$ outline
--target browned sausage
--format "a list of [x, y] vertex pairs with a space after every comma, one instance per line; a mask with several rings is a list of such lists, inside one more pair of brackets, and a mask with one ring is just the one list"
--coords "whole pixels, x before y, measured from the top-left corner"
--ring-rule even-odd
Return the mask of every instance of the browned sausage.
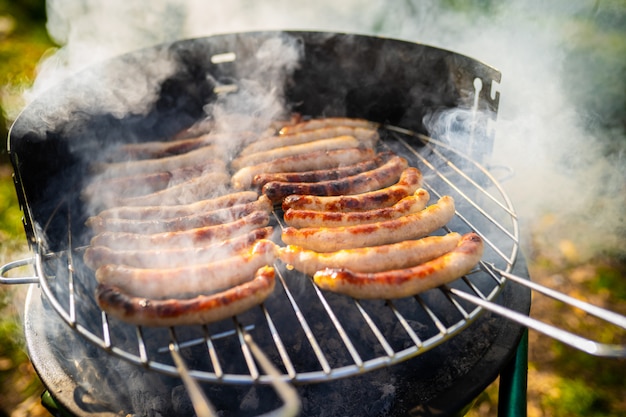
[[410, 267], [429, 261], [450, 251], [457, 245], [461, 238], [459, 233], [450, 233], [443, 236], [430, 236], [415, 240], [408, 240], [392, 244], [362, 248], [340, 250], [335, 252], [323, 253], [308, 250], [298, 246], [291, 245], [279, 248], [279, 258], [286, 264], [301, 272], [312, 276], [318, 271], [327, 268], [343, 268], [356, 272], [377, 272]]
[[250, 141], [253, 135], [248, 132], [238, 132], [233, 134], [213, 133], [205, 133], [188, 137], [169, 140], [122, 144], [111, 149], [106, 156], [107, 160], [112, 162], [119, 161], [162, 158], [184, 154], [202, 147], [213, 145], [218, 145], [227, 141], [231, 141], [246, 142]]
[[273, 264], [277, 256], [277, 246], [271, 240], [259, 240], [248, 251], [230, 256], [225, 256], [210, 263], [198, 264], [167, 268], [138, 268], [125, 265], [111, 264], [103, 265], [96, 270], [96, 279], [99, 283], [114, 286], [129, 295], [157, 299], [167, 297], [184, 297], [190, 294], [208, 294], [218, 292], [237, 285], [252, 279], [256, 270], [263, 266]]
[[210, 198], [223, 192], [230, 180], [230, 176], [225, 172], [208, 172], [179, 184], [148, 194], [140, 196], [125, 198], [110, 203], [109, 206], [113, 205], [128, 206], [143, 206], [160, 204], [164, 206], [169, 205], [175, 205], [188, 204], [205, 199]]
[[291, 182], [313, 182], [330, 180], [334, 180], [361, 173], [375, 168], [379, 166], [387, 160], [386, 153], [373, 159], [360, 162], [350, 165], [335, 167], [328, 169], [299, 172], [287, 172], [265, 173], [258, 174], [253, 178], [252, 185], [256, 187], [260, 188], [267, 183], [272, 181]]
[[94, 271], [101, 266], [108, 264], [117, 264], [140, 268], [170, 268], [195, 264], [209, 263], [226, 256], [231, 256], [245, 250], [254, 244], [257, 240], [270, 238], [273, 233], [273, 227], [269, 226], [255, 229], [245, 234], [221, 241], [206, 245], [200, 245], [192, 247], [177, 247], [161, 249], [127, 250], [115, 250], [105, 246], [88, 246], [83, 255], [83, 259], [86, 265]]
[[442, 285], [452, 281], [470, 272], [482, 258], [484, 242], [476, 233], [468, 233], [462, 237], [457, 247], [451, 251], [432, 260], [411, 268], [392, 270], [383, 272], [369, 273], [354, 272], [347, 269], [335, 269], [329, 268], [316, 272], [314, 276], [314, 282], [323, 289], [348, 295], [355, 298], [393, 299], [411, 296]]
[[414, 193], [422, 185], [422, 175], [418, 168], [410, 167], [405, 169], [397, 183], [379, 190], [353, 195], [332, 196], [290, 195], [283, 200], [282, 206], [284, 211], [291, 209], [325, 211], [362, 211], [391, 206], [400, 200]]
[[288, 245], [295, 245], [319, 252], [332, 252], [337, 250], [382, 245], [426, 236], [449, 222], [455, 213], [454, 200], [449, 196], [443, 196], [438, 202], [417, 213], [411, 214], [395, 219], [372, 223], [342, 227], [303, 228], [299, 229], [291, 227], [284, 228], [281, 235], [283, 242]]
[[107, 219], [111, 218], [120, 219], [149, 220], [159, 220], [187, 216], [200, 212], [208, 211], [228, 207], [234, 205], [252, 202], [258, 198], [258, 194], [253, 191], [240, 191], [183, 205], [159, 206], [160, 205], [144, 206], [135, 206], [117, 207], [104, 210], [98, 214], [98, 218]]
[[239, 204], [229, 207], [206, 211], [190, 215], [171, 218], [142, 220], [134, 219], [114, 218], [95, 216], [91, 217], [86, 221], [86, 225], [92, 229], [95, 233], [101, 233], [105, 231], [118, 232], [125, 232], [145, 234], [179, 231], [183, 230], [216, 225], [231, 222], [241, 217], [260, 210], [264, 211], [271, 212], [273, 206], [270, 200], [265, 196], [260, 196], [257, 200], [249, 203]]
[[174, 299], [154, 300], [127, 295], [115, 287], [108, 285], [99, 285], [96, 292], [96, 298], [101, 309], [111, 316], [135, 325], [157, 326], [199, 325], [218, 321], [241, 313], [261, 303], [273, 292], [275, 285], [275, 276], [273, 267], [265, 266], [256, 271], [253, 280], [222, 292], [210, 295], [200, 295], [186, 299]]
[[344, 165], [348, 165], [368, 160], [374, 158], [375, 152], [373, 149], [349, 148], [326, 151], [322, 150], [303, 154], [290, 156], [273, 160], [242, 168], [234, 173], [231, 183], [235, 189], [244, 189], [250, 187], [253, 179], [257, 175], [263, 173], [290, 172], [295, 171], [301, 172], [305, 171], [328, 169], [335, 168]]
[[122, 198], [143, 195], [155, 192], [166, 188], [169, 186], [179, 184], [200, 175], [204, 172], [204, 167], [200, 165], [195, 165], [190, 167], [186, 167], [170, 171], [162, 171], [153, 173], [111, 178], [98, 181], [94, 181], [87, 185], [81, 193], [82, 199], [96, 205], [106, 201], [114, 201]]
[[303, 182], [292, 183], [286, 182], [270, 182], [264, 185], [262, 189], [262, 193], [275, 203], [280, 201], [288, 195], [298, 194], [302, 194], [322, 196], [334, 196], [348, 194], [358, 194], [378, 190], [396, 183], [404, 170], [408, 167], [408, 162], [404, 158], [397, 156], [393, 156], [385, 163], [379, 167], [372, 170], [351, 176], [336, 180], [321, 181], [313, 183]]
[[341, 149], [364, 147], [362, 143], [352, 136], [342, 136], [334, 138], [322, 139], [303, 144], [290, 146], [286, 146], [243, 156], [234, 159], [231, 163], [233, 169], [238, 170], [244, 167], [291, 156], [308, 154], [312, 152], [321, 151], [327, 151]]
[[364, 119], [343, 117], [329, 117], [325, 118], [313, 119], [283, 127], [279, 132], [279, 134], [283, 135], [312, 130], [331, 127], [334, 126], [340, 126], [359, 127], [367, 129], [377, 129], [378, 124]]
[[151, 234], [143, 234], [120, 232], [104, 232], [93, 237], [89, 243], [93, 246], [106, 246], [117, 250], [130, 249], [150, 249], [180, 247], [192, 247], [199, 244], [205, 244], [231, 238], [251, 231], [269, 225], [269, 214], [265, 211], [256, 211], [235, 221], [218, 225], [180, 231]]
[[361, 127], [345, 126], [331, 126], [323, 128], [278, 136], [270, 136], [254, 142], [244, 148], [238, 155], [244, 156], [286, 146], [298, 145], [322, 139], [344, 136], [352, 136], [370, 148], [378, 141], [379, 137], [377, 130], [373, 129], [366, 129]]
[[392, 206], [372, 210], [347, 212], [331, 211], [299, 210], [289, 209], [285, 211], [283, 216], [285, 223], [289, 226], [298, 228], [313, 227], [332, 227], [351, 226], [394, 219], [403, 216], [421, 211], [425, 208], [430, 198], [429, 193], [425, 190], [420, 188], [412, 195], [404, 198]]
[[205, 167], [205, 171], [222, 172], [226, 172], [226, 165], [224, 161], [221, 149], [215, 146], [207, 146], [179, 155], [161, 158], [107, 163], [96, 163], [91, 166], [92, 170], [98, 174], [98, 178], [108, 178], [152, 173], [164, 171], [169, 171], [185, 167], [201, 164]]

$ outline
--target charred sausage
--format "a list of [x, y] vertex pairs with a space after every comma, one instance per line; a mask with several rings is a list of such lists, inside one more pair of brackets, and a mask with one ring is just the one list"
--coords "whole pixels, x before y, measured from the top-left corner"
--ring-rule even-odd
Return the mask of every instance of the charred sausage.
[[156, 300], [131, 296], [110, 285], [98, 285], [96, 292], [96, 299], [101, 309], [111, 316], [135, 325], [157, 326], [199, 325], [218, 321], [236, 315], [262, 303], [273, 291], [275, 286], [275, 275], [273, 267], [266, 266], [257, 270], [252, 280], [219, 293], [208, 295], [199, 295], [185, 299], [171, 299]]
[[241, 217], [249, 214], [255, 211], [266, 211], [270, 213], [273, 207], [271, 201], [265, 196], [260, 196], [257, 200], [249, 203], [238, 204], [229, 207], [206, 211], [190, 215], [171, 218], [142, 220], [134, 219], [114, 218], [95, 216], [88, 218], [86, 225], [92, 229], [95, 233], [101, 233], [105, 231], [118, 232], [125, 232], [145, 234], [179, 231], [196, 228], [221, 224], [231, 222]]
[[215, 146], [207, 146], [179, 155], [161, 158], [138, 160], [134, 160], [122, 162], [102, 163], [96, 163], [91, 166], [92, 170], [98, 174], [98, 178], [108, 178], [152, 173], [164, 171], [169, 171], [185, 167], [201, 164], [205, 167], [205, 171], [222, 172], [226, 172], [226, 165], [223, 159], [221, 149]]
[[140, 196], [125, 198], [112, 202], [112, 204], [127, 206], [142, 206], [159, 204], [164, 205], [177, 205], [186, 204], [205, 199], [210, 198], [223, 192], [230, 180], [230, 176], [224, 172], [209, 172], [193, 178], [182, 183], [148, 194]]
[[366, 129], [361, 127], [345, 126], [331, 126], [323, 128], [278, 136], [270, 136], [254, 142], [244, 148], [239, 155], [244, 156], [259, 152], [261, 152], [286, 146], [300, 145], [306, 143], [318, 140], [344, 136], [352, 136], [368, 147], [372, 147], [377, 142], [379, 138], [378, 132], [374, 129]]
[[443, 196], [434, 204], [417, 213], [411, 214], [395, 219], [372, 223], [342, 227], [300, 228], [288, 227], [283, 230], [281, 235], [284, 243], [288, 245], [295, 245], [319, 252], [332, 252], [337, 250], [382, 245], [425, 236], [448, 223], [455, 214], [454, 199], [449, 196]]
[[416, 168], [410, 167], [404, 170], [399, 180], [396, 184], [377, 190], [360, 194], [336, 196], [318, 196], [294, 194], [287, 197], [283, 200], [282, 207], [284, 211], [291, 209], [325, 211], [362, 211], [391, 206], [400, 200], [412, 194], [421, 186], [422, 180], [421, 172]]
[[392, 206], [372, 210], [347, 212], [331, 211], [300, 210], [292, 209], [285, 211], [283, 216], [285, 223], [289, 226], [298, 228], [313, 227], [331, 227], [352, 226], [360, 224], [372, 223], [396, 218], [421, 211], [425, 208], [430, 198], [429, 193], [425, 190], [420, 188], [412, 195], [404, 198]]
[[279, 132], [280, 135], [292, 134], [294, 133], [336, 126], [340, 126], [359, 127], [367, 129], [374, 129], [378, 128], [378, 124], [365, 119], [341, 117], [326, 117], [328, 118], [313, 119], [283, 127]]
[[112, 264], [103, 265], [96, 270], [96, 280], [101, 284], [111, 285], [130, 295], [155, 299], [167, 297], [184, 297], [190, 294], [206, 294], [218, 292], [250, 280], [254, 276], [254, 272], [263, 266], [272, 264], [277, 257], [277, 247], [271, 240], [259, 240], [248, 251], [220, 259], [209, 263], [167, 268], [137, 268], [124, 265]]
[[354, 272], [347, 269], [337, 269], [329, 268], [316, 272], [314, 276], [314, 282], [323, 289], [348, 295], [355, 298], [393, 299], [411, 296], [442, 285], [452, 281], [468, 273], [475, 267], [482, 257], [484, 246], [483, 241], [476, 233], [468, 233], [462, 237], [458, 245], [451, 251], [432, 260], [410, 268], [371, 273]]
[[238, 170], [244, 167], [258, 164], [264, 162], [291, 156], [308, 154], [312, 152], [321, 151], [327, 151], [341, 149], [364, 147], [357, 139], [351, 136], [341, 136], [334, 138], [323, 139], [299, 145], [287, 146], [268, 150], [238, 157], [231, 162], [232, 169]]
[[289, 182], [313, 182], [330, 180], [334, 180], [361, 173], [376, 168], [386, 161], [385, 155], [378, 155], [376, 158], [345, 166], [339, 166], [328, 169], [299, 172], [289, 172], [263, 173], [255, 175], [252, 181], [253, 186], [260, 188], [267, 183], [272, 181]]
[[235, 172], [231, 182], [234, 189], [245, 189], [251, 186], [252, 181], [256, 175], [263, 173], [287, 172], [296, 171], [301, 172], [313, 170], [331, 169], [364, 161], [374, 158], [375, 153], [374, 149], [349, 148], [326, 151], [324, 150], [314, 151], [309, 153], [284, 157], [242, 168]]
[[280, 201], [288, 195], [298, 194], [302, 194], [322, 196], [334, 196], [348, 194], [358, 194], [378, 190], [396, 183], [402, 173], [408, 166], [408, 162], [404, 158], [397, 156], [393, 156], [385, 163], [379, 167], [369, 171], [336, 180], [321, 181], [313, 183], [305, 182], [292, 183], [275, 181], [265, 184], [262, 189], [262, 193], [275, 203]]
[[326, 253], [321, 253], [305, 249], [298, 246], [291, 245], [279, 248], [279, 258], [286, 264], [301, 272], [312, 276], [318, 271], [327, 268], [342, 268], [356, 272], [377, 272], [410, 267], [429, 261], [450, 251], [457, 245], [461, 238], [460, 234], [452, 232], [443, 236], [430, 236], [415, 240], [408, 240], [392, 244], [362, 248], [347, 249]]
[[157, 205], [147, 206], [125, 206], [112, 208], [104, 210], [97, 215], [102, 219], [110, 219], [157, 220], [168, 219], [187, 216], [200, 212], [208, 211], [228, 207], [234, 205], [252, 202], [258, 198], [258, 194], [253, 191], [240, 191], [183, 205], [179, 205], [161, 206]]
[[117, 264], [140, 268], [169, 268], [213, 262], [223, 257], [231, 256], [249, 248], [258, 240], [271, 238], [274, 229], [270, 226], [255, 229], [245, 234], [211, 244], [191, 247], [177, 247], [161, 249], [125, 250], [117, 250], [104, 246], [88, 246], [83, 255], [83, 259], [86, 265], [94, 271], [101, 266], [108, 264]]
[[238, 236], [269, 224], [269, 214], [265, 211], [255, 211], [250, 214], [232, 222], [211, 226], [174, 232], [167, 232], [151, 234], [144, 234], [120, 232], [103, 232], [93, 237], [89, 243], [93, 246], [106, 246], [117, 250], [130, 249], [157, 249], [177, 247], [192, 247], [199, 244], [207, 244]]

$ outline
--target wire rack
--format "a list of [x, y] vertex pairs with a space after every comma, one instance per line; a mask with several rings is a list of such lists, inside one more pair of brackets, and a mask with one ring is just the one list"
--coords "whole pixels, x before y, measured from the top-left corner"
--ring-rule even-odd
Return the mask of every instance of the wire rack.
[[[497, 297], [507, 280], [493, 269], [510, 272], [520, 247], [517, 217], [510, 201], [496, 180], [485, 168], [447, 145], [402, 129], [389, 126], [382, 130], [382, 147], [405, 157], [424, 174], [424, 185], [434, 201], [443, 195], [453, 195], [456, 203], [456, 216], [440, 233], [475, 231], [485, 240], [486, 248], [482, 263], [466, 276], [449, 285], [412, 297], [396, 300], [358, 300], [322, 291], [308, 277], [279, 263], [275, 264], [278, 285], [273, 295], [260, 306], [232, 319], [204, 326], [189, 326], [166, 329], [131, 326], [108, 317], [96, 304], [94, 298], [95, 280], [91, 271], [82, 264], [82, 247], [74, 243], [75, 231], [67, 230], [69, 250], [53, 253], [40, 252], [35, 258], [35, 266], [43, 292], [53, 308], [70, 327], [107, 352], [131, 362], [167, 375], [180, 376], [180, 369], [172, 354], [172, 345], [187, 358], [188, 373], [194, 380], [230, 384], [273, 383], [277, 378], [258, 368], [250, 343], [251, 337], [277, 369], [281, 380], [296, 383], [310, 383], [338, 379], [399, 363], [434, 348], [467, 328], [485, 310], [473, 301], [463, 300], [458, 293], [490, 302]], [[54, 216], [68, 216], [67, 224], [71, 225], [72, 207], [59, 207]], [[284, 227], [281, 211], [275, 211], [273, 221], [276, 232]]]

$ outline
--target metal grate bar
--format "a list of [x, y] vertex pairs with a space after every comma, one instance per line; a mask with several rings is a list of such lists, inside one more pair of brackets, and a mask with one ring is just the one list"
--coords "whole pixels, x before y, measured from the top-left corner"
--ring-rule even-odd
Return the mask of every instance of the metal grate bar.
[[415, 346], [419, 349], [423, 347], [423, 343], [419, 337], [412, 328], [409, 324], [404, 316], [400, 313], [391, 300], [388, 300], [387, 303], [403, 328], [406, 332]]
[[270, 315], [265, 306], [261, 306], [264, 315], [271, 333], [275, 346], [278, 351], [288, 376], [290, 379], [294, 379], [296, 376], [296, 371], [278, 331], [275, 326], [273, 321]]
[[395, 357], [395, 352], [376, 324], [374, 322], [368, 313], [364, 309], [359, 301], [355, 299], [355, 304], [361, 314], [371, 330], [383, 348], [387, 356], [391, 358]]
[[136, 327], [136, 332], [138, 347], [139, 357], [142, 364], [146, 365], [149, 363], [149, 359], [144, 338], [143, 335], [143, 329], [140, 325]]
[[277, 270], [277, 274], [292, 308], [301, 327], [304, 332], [307, 339], [314, 352], [315, 355], [324, 373], [328, 375], [331, 371], [331, 367], [322, 350], [309, 325], [302, 312], [288, 288], [280, 270]]
[[249, 347], [244, 338], [244, 330], [239, 322], [236, 317], [232, 317], [237, 331], [237, 335], [242, 353], [247, 366], [251, 377], [253, 381], [257, 381], [260, 375], [252, 354], [250, 351]]
[[108, 318], [105, 312], [103, 311], [101, 312], [102, 330], [104, 346], [107, 350], [112, 346], [111, 339], [110, 328]]
[[210, 359], [215, 375], [218, 380], [222, 379], [224, 374], [220, 362], [219, 357], [215, 348], [213, 341], [213, 337], [211, 336], [207, 326], [203, 325], [203, 330], [205, 337], [205, 341], [207, 349]]
[[434, 312], [423, 300], [421, 296], [417, 295], [414, 297], [427, 314], [433, 323], [439, 330], [441, 334], [447, 333], [448, 329]]
[[71, 251], [68, 255], [68, 291], [69, 309], [69, 323], [71, 327], [75, 327], [77, 318], [76, 313], [76, 299], [74, 283], [74, 270], [71, 255]]
[[327, 313], [330, 319], [348, 351], [357, 367], [362, 368], [363, 366], [363, 361], [356, 348], [347, 334], [344, 328], [338, 319], [333, 310], [328, 303], [325, 297], [320, 289], [315, 285], [313, 285], [314, 290]]

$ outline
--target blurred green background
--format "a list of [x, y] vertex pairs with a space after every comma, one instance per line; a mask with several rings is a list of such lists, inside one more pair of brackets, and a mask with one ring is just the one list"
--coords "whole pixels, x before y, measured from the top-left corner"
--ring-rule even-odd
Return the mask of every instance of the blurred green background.
[[[572, 41], [565, 60], [568, 69], [562, 82], [577, 86], [572, 92], [572, 99], [578, 102], [590, 133], [604, 138], [605, 157], [617, 164], [625, 164], [626, 145], [624, 141], [626, 128], [626, 1], [596, 1], [590, 13], [572, 20]], [[34, 81], [38, 60], [55, 46], [47, 35], [45, 2], [41, 0], [0, 1], [0, 193], [0, 263], [4, 264], [28, 254], [6, 152], [7, 128], [25, 104], [23, 93]], [[626, 416], [626, 361], [595, 358], [564, 346], [531, 331], [530, 336], [528, 400], [528, 415], [532, 417], [549, 416]], [[580, 255], [583, 243], [569, 241], [567, 230], [574, 227], [577, 219], [564, 219], [553, 213], [547, 213], [531, 226], [531, 249], [527, 256], [533, 280], [553, 285], [558, 276], [559, 289], [569, 294], [585, 298], [597, 304], [626, 314], [626, 252], [622, 246], [602, 248], [591, 260]], [[41, 407], [39, 396], [43, 390], [29, 362], [23, 345], [19, 314], [21, 289], [0, 288], [0, 416], [44, 416], [49, 414]], [[554, 322], [556, 316], [562, 326], [608, 342], [626, 343], [624, 332], [616, 332], [579, 312], [567, 310], [552, 300], [534, 297], [532, 316]], [[470, 417], [495, 416], [497, 412], [497, 380], [477, 401], [470, 413]], [[460, 0], [445, 0], [445, 6], [461, 13], [498, 13], [498, 1], [465, 2]], [[617, 241], [626, 241], [626, 231], [616, 229]], [[544, 238], [547, 233], [552, 237], [549, 241]]]

